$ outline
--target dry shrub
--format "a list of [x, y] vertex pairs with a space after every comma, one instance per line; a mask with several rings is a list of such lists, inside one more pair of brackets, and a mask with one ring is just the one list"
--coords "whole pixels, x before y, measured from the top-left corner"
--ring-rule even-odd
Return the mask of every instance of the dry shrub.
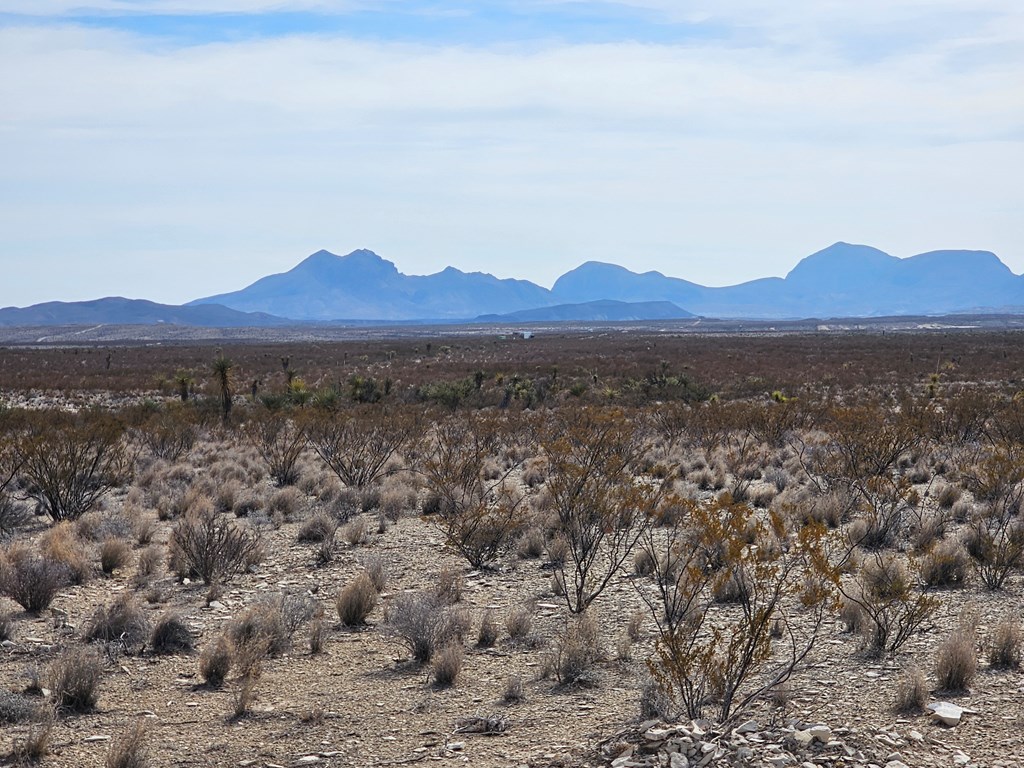
[[159, 547], [155, 545], [150, 545], [140, 553], [136, 571], [137, 578], [142, 581], [158, 572], [161, 566], [163, 559], [163, 553]]
[[388, 579], [388, 572], [386, 564], [383, 558], [378, 555], [370, 555], [365, 558], [363, 562], [364, 571], [371, 581], [375, 589], [378, 593], [383, 592], [387, 585]]
[[393, 523], [398, 522], [405, 510], [415, 507], [415, 494], [406, 489], [391, 488], [382, 492], [380, 498], [379, 509], [382, 515]]
[[512, 675], [507, 678], [502, 697], [504, 702], [509, 704], [518, 703], [525, 699], [524, 683], [521, 677], [517, 675]]
[[48, 683], [54, 703], [61, 711], [75, 713], [85, 713], [93, 710], [97, 701], [99, 684], [102, 676], [102, 666], [99, 656], [93, 648], [71, 647], [51, 664], [48, 670]]
[[351, 582], [339, 591], [336, 601], [336, 607], [340, 621], [343, 626], [352, 627], [362, 626], [366, 624], [366, 619], [376, 605], [378, 598], [378, 593], [371, 578], [365, 573], [361, 573]]
[[434, 590], [435, 595], [440, 602], [450, 605], [461, 602], [464, 585], [464, 579], [460, 570], [453, 567], [447, 566], [442, 568], [438, 574]]
[[105, 768], [146, 768], [150, 763], [149, 749], [147, 743], [148, 731], [145, 720], [139, 719], [110, 743], [105, 763]]
[[256, 687], [259, 677], [259, 673], [257, 669], [252, 669], [240, 677], [232, 691], [232, 704], [231, 715], [232, 719], [240, 719], [248, 714], [256, 700]]
[[935, 673], [939, 689], [954, 692], [966, 691], [977, 672], [976, 636], [973, 627], [960, 626], [956, 629], [938, 649], [935, 667]]
[[640, 716], [646, 719], [670, 720], [674, 709], [671, 699], [662, 686], [655, 680], [650, 677], [642, 684], [639, 704]]
[[92, 576], [92, 567], [88, 550], [84, 542], [79, 539], [72, 523], [64, 522], [55, 526], [45, 533], [40, 542], [40, 550], [43, 555], [53, 561], [64, 566], [71, 584], [80, 585], [86, 583]]
[[271, 514], [280, 513], [286, 521], [292, 522], [302, 507], [304, 500], [300, 491], [293, 487], [286, 487], [275, 492], [271, 497], [268, 504], [268, 509]]
[[28, 612], [37, 615], [49, 606], [61, 588], [69, 582], [67, 567], [48, 558], [34, 553], [22, 545], [15, 545], [8, 548], [0, 559], [0, 593], [9, 597], [20, 605]]
[[493, 617], [493, 611], [487, 610], [484, 614], [480, 625], [477, 640], [478, 647], [485, 648], [493, 647], [497, 641], [499, 634], [499, 629]]
[[655, 572], [657, 565], [656, 559], [652, 553], [646, 549], [641, 548], [637, 550], [634, 556], [634, 573], [640, 576], [647, 576], [651, 575]]
[[746, 587], [742, 578], [739, 574], [733, 571], [724, 574], [715, 580], [712, 586], [712, 597], [715, 602], [725, 604], [738, 603], [743, 599]]
[[227, 632], [239, 656], [257, 659], [265, 655], [277, 656], [291, 647], [295, 633], [311, 619], [316, 609], [315, 601], [302, 594], [282, 594], [267, 597], [248, 607], [241, 616], [229, 624]]
[[867, 561], [861, 571], [862, 583], [865, 589], [873, 596], [880, 599], [889, 599], [904, 593], [910, 588], [910, 576], [904, 564], [895, 555], [888, 555], [883, 557], [877, 557]]
[[232, 507], [232, 513], [237, 517], [249, 517], [263, 510], [265, 506], [265, 501], [262, 495], [258, 491], [248, 490], [239, 494]]
[[535, 607], [531, 604], [527, 603], [511, 611], [506, 618], [505, 627], [512, 641], [514, 642], [522, 640], [526, 638], [532, 630], [533, 618], [535, 611]]
[[129, 558], [130, 548], [125, 540], [118, 538], [107, 538], [102, 543], [100, 549], [100, 557], [101, 569], [104, 574], [109, 575], [119, 568], [123, 567]]
[[898, 714], [916, 713], [923, 712], [928, 699], [929, 693], [926, 679], [922, 671], [916, 667], [911, 667], [904, 672], [898, 684], [894, 704], [894, 709]]
[[200, 674], [205, 682], [211, 687], [218, 688], [223, 684], [234, 664], [234, 649], [229, 639], [223, 634], [217, 637], [212, 644], [207, 645], [200, 656], [199, 665]]
[[558, 566], [564, 564], [569, 555], [569, 543], [563, 536], [557, 536], [548, 541], [546, 548], [548, 560], [551, 564]]
[[157, 521], [153, 519], [149, 514], [140, 514], [135, 517], [133, 525], [133, 534], [137, 543], [141, 546], [149, 544], [155, 535], [158, 529]]
[[219, 484], [215, 492], [214, 499], [214, 506], [216, 511], [222, 513], [233, 512], [241, 496], [241, 486], [236, 480], [229, 480]]
[[388, 610], [385, 625], [388, 632], [408, 648], [414, 660], [421, 663], [429, 663], [438, 648], [461, 641], [467, 629], [468, 620], [464, 614], [438, 600], [434, 595], [419, 593], [402, 593], [392, 602]]
[[962, 490], [957, 486], [943, 482], [935, 489], [934, 494], [935, 502], [940, 509], [952, 509], [957, 502], [961, 500]]
[[310, 625], [309, 636], [309, 646], [311, 654], [316, 655], [323, 652], [327, 637], [327, 628], [321, 617], [318, 617], [313, 619]]
[[448, 687], [454, 684], [461, 671], [464, 655], [462, 646], [457, 644], [451, 644], [446, 646], [434, 656], [432, 667], [435, 684], [441, 687]]
[[147, 617], [133, 595], [124, 593], [107, 606], [98, 608], [84, 631], [85, 639], [92, 642], [112, 643], [116, 641], [122, 644], [126, 651], [141, 649], [149, 636], [150, 626]]
[[0, 687], [0, 724], [11, 725], [30, 721], [40, 717], [41, 711], [35, 699], [25, 694], [12, 692]]
[[12, 639], [14, 627], [14, 621], [12, 615], [9, 613], [0, 613], [0, 642]]
[[330, 516], [323, 512], [317, 512], [306, 520], [301, 527], [297, 535], [298, 542], [322, 542], [334, 539], [337, 527], [337, 523]]
[[1010, 619], [1005, 619], [996, 626], [991, 638], [988, 657], [989, 665], [996, 669], [1018, 669], [1022, 662], [1022, 645], [1024, 645], [1024, 635], [1018, 622]]
[[537, 559], [544, 553], [545, 545], [545, 541], [544, 532], [539, 528], [533, 527], [526, 530], [519, 540], [516, 549], [518, 556], [523, 559]]
[[646, 613], [642, 611], [636, 611], [631, 616], [627, 625], [626, 632], [627, 637], [633, 642], [639, 641], [642, 637], [644, 624], [646, 620]]
[[37, 763], [49, 754], [49, 749], [53, 731], [54, 721], [52, 715], [30, 726], [25, 736], [13, 738], [11, 756], [18, 764], [27, 763]]
[[342, 534], [344, 539], [352, 546], [358, 546], [367, 542], [367, 530], [365, 520], [361, 517], [350, 520], [344, 527]]
[[590, 686], [596, 684], [595, 666], [600, 658], [598, 622], [590, 612], [581, 615], [569, 624], [556, 643], [554, 669], [557, 680], [564, 685], [575, 685]]
[[863, 607], [858, 603], [852, 600], [844, 598], [841, 601], [839, 613], [842, 621], [847, 632], [856, 634], [860, 634], [866, 631], [868, 624], [868, 617]]
[[241, 528], [211, 513], [204, 515], [189, 515], [175, 525], [169, 541], [170, 561], [180, 577], [199, 576], [207, 584], [212, 584], [259, 561], [263, 555], [258, 532]]
[[922, 559], [920, 565], [921, 577], [925, 584], [932, 587], [946, 587], [961, 586], [966, 582], [969, 566], [969, 558], [965, 549], [958, 541], [951, 539], [941, 541], [932, 547]]
[[172, 654], [191, 652], [195, 645], [193, 635], [179, 615], [172, 613], [166, 613], [159, 618], [150, 636], [150, 646], [155, 654]]

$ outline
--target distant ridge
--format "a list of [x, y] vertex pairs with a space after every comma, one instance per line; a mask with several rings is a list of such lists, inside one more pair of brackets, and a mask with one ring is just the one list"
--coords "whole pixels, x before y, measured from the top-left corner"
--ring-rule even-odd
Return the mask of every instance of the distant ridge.
[[839, 242], [800, 260], [785, 277], [769, 277], [725, 287], [709, 287], [657, 272], [636, 273], [620, 265], [590, 261], [560, 276], [550, 290], [526, 280], [500, 279], [487, 273], [461, 271], [452, 267], [427, 276], [403, 275], [393, 263], [364, 248], [341, 257], [320, 249], [286, 272], [267, 276], [238, 291], [200, 298], [182, 307], [112, 297], [88, 302], [57, 302], [0, 310], [0, 326], [169, 323], [207, 327], [258, 327], [287, 324], [380, 324], [441, 322], [649, 320], [696, 316], [708, 318], [773, 320], [946, 315], [962, 313], [1024, 314], [1024, 278], [1013, 273], [996, 255], [988, 251], [939, 250], [900, 259], [868, 246]]

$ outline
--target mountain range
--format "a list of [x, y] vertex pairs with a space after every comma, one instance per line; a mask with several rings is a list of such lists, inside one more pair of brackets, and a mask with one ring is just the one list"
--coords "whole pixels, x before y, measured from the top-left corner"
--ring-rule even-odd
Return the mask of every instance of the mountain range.
[[724, 287], [709, 287], [653, 271], [637, 273], [616, 264], [590, 261], [560, 276], [550, 290], [527, 280], [498, 278], [481, 272], [466, 273], [452, 267], [428, 276], [405, 275], [391, 262], [366, 249], [339, 256], [321, 249], [285, 272], [267, 276], [238, 291], [199, 298], [181, 307], [116, 298], [70, 303], [52, 302], [23, 309], [0, 309], [0, 326], [24, 325], [165, 323], [228, 327], [315, 323], [374, 322], [492, 322], [660, 320], [695, 316], [752, 319], [868, 317], [967, 313], [1024, 313], [1024, 277], [1016, 275], [992, 252], [961, 250], [934, 251], [900, 259], [868, 246], [839, 242], [801, 260], [784, 278], [769, 277]]

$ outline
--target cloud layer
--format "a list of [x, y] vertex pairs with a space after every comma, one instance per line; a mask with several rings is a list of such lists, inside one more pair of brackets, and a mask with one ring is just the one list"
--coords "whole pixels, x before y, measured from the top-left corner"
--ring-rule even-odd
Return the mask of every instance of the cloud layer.
[[[468, 26], [416, 40], [416, 13], [466, 14], [457, 6], [388, 3], [370, 28], [282, 31], [212, 40], [194, 30], [227, 23], [214, 14], [264, 14], [272, 23], [281, 4], [254, 0], [191, 0], [27, 3], [4, 3], [0, 55], [0, 93], [0, 254], [17, 270], [0, 289], [0, 305], [118, 293], [175, 302], [240, 286], [318, 249], [372, 248], [413, 274], [453, 265], [546, 282], [586, 259], [610, 260], [718, 285], [786, 271], [802, 256], [837, 239], [867, 242], [902, 256], [942, 246], [994, 249], [1016, 272], [1024, 271], [1024, 193], [1024, 12], [1008, 1], [940, 2], [776, 3], [742, 0], [727, 5], [654, 0], [619, 3], [535, 2], [528, 11], [534, 33], [477, 42]], [[289, 4], [287, 11], [342, 20], [368, 12], [364, 5], [309, 2]], [[124, 21], [153, 15], [198, 18], [201, 26], [135, 29]], [[597, 19], [602, 25], [601, 43], [574, 30]], [[475, 14], [509, 12], [495, 3]], [[608, 35], [621, 22], [630, 35]]]

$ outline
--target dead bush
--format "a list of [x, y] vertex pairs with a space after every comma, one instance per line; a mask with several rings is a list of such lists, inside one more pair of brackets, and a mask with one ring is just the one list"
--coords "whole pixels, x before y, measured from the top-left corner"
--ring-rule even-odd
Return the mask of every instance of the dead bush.
[[510, 639], [514, 642], [520, 641], [526, 638], [532, 630], [535, 607], [531, 604], [526, 604], [513, 609], [506, 618], [505, 627]]
[[53, 701], [62, 712], [83, 713], [92, 711], [95, 707], [98, 697], [98, 690], [102, 675], [102, 666], [99, 656], [95, 650], [89, 648], [71, 647], [49, 666], [47, 679]]
[[993, 632], [989, 646], [988, 661], [990, 666], [995, 669], [1019, 669], [1022, 662], [1022, 646], [1024, 646], [1024, 635], [1018, 622], [1011, 619], [1005, 619], [998, 624]]
[[935, 665], [935, 674], [939, 689], [951, 692], [961, 692], [967, 690], [977, 673], [976, 637], [973, 628], [961, 626], [956, 629], [938, 649]]
[[341, 625], [349, 627], [365, 626], [367, 617], [376, 605], [378, 598], [378, 593], [371, 578], [365, 573], [361, 573], [351, 582], [339, 591], [336, 601], [336, 607]]
[[434, 593], [438, 600], [444, 604], [451, 605], [461, 601], [464, 584], [464, 577], [459, 569], [446, 566], [439, 571], [435, 584]]
[[105, 768], [145, 768], [150, 765], [150, 759], [148, 743], [148, 731], [144, 720], [140, 719], [124, 731], [110, 743], [105, 763]]
[[127, 543], [123, 539], [115, 538], [108, 538], [103, 541], [100, 548], [100, 557], [101, 569], [104, 574], [109, 575], [118, 569], [124, 566], [128, 559], [131, 551]]
[[494, 620], [492, 610], [486, 610], [480, 624], [477, 641], [477, 646], [483, 648], [490, 648], [494, 646], [497, 641], [499, 634], [498, 627]]
[[35, 699], [27, 695], [13, 692], [0, 687], [0, 724], [11, 725], [31, 721], [40, 717], [41, 711]]
[[222, 686], [234, 663], [234, 649], [229, 639], [224, 635], [218, 635], [216, 639], [203, 650], [199, 662], [199, 671], [204, 681], [213, 688], [218, 688]]
[[259, 535], [256, 531], [243, 529], [214, 514], [189, 515], [175, 525], [169, 540], [170, 558], [180, 577], [199, 577], [208, 585], [240, 571], [257, 561], [263, 555]]
[[437, 649], [457, 641], [461, 642], [467, 623], [464, 616], [455, 609], [442, 603], [434, 595], [419, 593], [402, 593], [390, 604], [385, 621], [385, 628], [391, 635], [408, 648], [414, 660], [421, 663], [429, 663]]
[[942, 541], [932, 546], [922, 559], [920, 565], [921, 578], [926, 585], [932, 587], [948, 587], [961, 586], [966, 582], [969, 565], [969, 558], [963, 546], [958, 541], [950, 539]]
[[383, 592], [387, 585], [389, 576], [386, 564], [383, 558], [377, 555], [371, 555], [364, 558], [363, 563], [364, 571], [371, 581], [375, 589], [378, 593]]
[[306, 444], [304, 432], [282, 411], [262, 411], [253, 414], [251, 418], [242, 425], [242, 430], [262, 458], [269, 474], [277, 486], [293, 486], [299, 479], [299, 460]]
[[337, 524], [333, 518], [323, 512], [317, 512], [304, 522], [297, 535], [298, 542], [321, 542], [334, 539], [337, 528]]
[[898, 714], [922, 713], [928, 700], [929, 692], [926, 679], [922, 671], [916, 667], [911, 667], [904, 672], [898, 684], [893, 707]]
[[519, 540], [516, 549], [518, 556], [523, 559], [537, 559], [544, 553], [545, 545], [545, 539], [543, 531], [539, 528], [533, 527], [526, 530]]
[[89, 552], [84, 542], [78, 538], [76, 530], [70, 522], [62, 522], [46, 532], [40, 540], [40, 550], [43, 555], [53, 561], [65, 567], [69, 582], [78, 585], [88, 582], [93, 574], [93, 567]]
[[154, 653], [164, 655], [192, 652], [195, 642], [192, 633], [178, 614], [174, 613], [166, 613], [159, 618], [150, 636], [149, 644]]
[[37, 615], [47, 608], [60, 590], [69, 580], [67, 568], [49, 558], [41, 556], [20, 545], [16, 545], [8, 548], [0, 559], [0, 593], [8, 596], [28, 612]]
[[506, 681], [502, 697], [503, 701], [509, 704], [518, 703], [525, 700], [525, 694], [523, 681], [521, 677], [517, 675], [510, 675]]
[[435, 685], [442, 687], [448, 687], [454, 684], [462, 669], [464, 654], [462, 646], [457, 644], [450, 644], [441, 649], [433, 658], [432, 666]]
[[84, 631], [84, 638], [90, 642], [117, 643], [122, 645], [126, 652], [140, 651], [149, 637], [150, 625], [145, 613], [131, 593], [124, 593], [107, 606], [98, 608]]
[[591, 613], [587, 613], [572, 619], [556, 643], [555, 675], [558, 681], [564, 685], [592, 686], [597, 684], [595, 667], [600, 658], [598, 623]]

